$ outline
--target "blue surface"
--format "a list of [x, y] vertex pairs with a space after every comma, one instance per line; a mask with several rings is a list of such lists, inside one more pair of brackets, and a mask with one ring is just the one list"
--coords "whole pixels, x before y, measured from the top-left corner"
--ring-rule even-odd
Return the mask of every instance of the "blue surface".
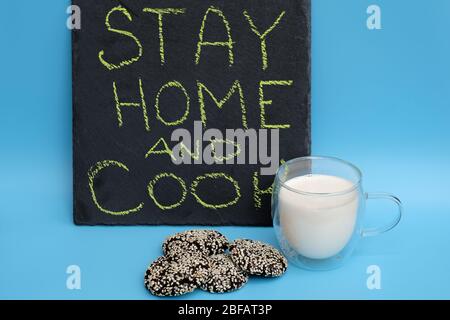
[[[415, 0], [382, 1], [378, 0], [313, 0], [313, 154], [338, 156], [355, 163], [363, 170], [365, 189], [392, 191], [404, 201], [405, 217], [397, 229], [381, 236], [364, 240], [346, 266], [330, 272], [309, 272], [291, 267], [283, 278], [262, 281], [254, 279], [240, 291], [224, 295], [213, 295], [198, 291], [184, 298], [228, 299], [395, 298], [450, 298], [450, 124], [450, 36], [450, 2], [446, 0], [421, 1]], [[72, 224], [70, 32], [65, 27], [67, 1], [42, 1], [38, 4], [23, 0], [4, 2], [0, 15], [0, 298], [86, 298], [153, 299], [143, 288], [142, 277], [146, 265], [159, 255], [159, 243], [168, 235], [186, 228], [178, 227], [77, 227]], [[277, 244], [271, 228], [217, 228], [231, 238], [249, 237]], [[382, 30], [370, 31], [366, 28], [366, 9], [369, 4], [379, 4], [382, 10]], [[67, 290], [65, 269], [72, 264], [80, 265], [82, 272], [82, 290]], [[366, 268], [373, 264], [379, 265], [382, 272], [382, 290], [368, 290]], [[371, 204], [368, 209], [369, 224], [388, 217], [390, 206]], [[381, 209], [387, 213], [375, 219]]]

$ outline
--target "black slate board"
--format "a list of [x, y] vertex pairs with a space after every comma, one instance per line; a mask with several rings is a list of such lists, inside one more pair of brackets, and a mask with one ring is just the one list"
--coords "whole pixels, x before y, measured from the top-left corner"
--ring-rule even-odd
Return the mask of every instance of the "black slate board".
[[[261, 164], [174, 164], [169, 153], [147, 153], [156, 143], [155, 152], [164, 146], [161, 137], [171, 149], [177, 142], [171, 142], [171, 133], [178, 128], [186, 128], [192, 133], [195, 121], [200, 121], [199, 83], [203, 84], [220, 101], [237, 80], [241, 86], [246, 109], [246, 122], [243, 121], [238, 89], [220, 110], [203, 87], [205, 118], [204, 129], [215, 128], [220, 130], [242, 128], [245, 122], [249, 129], [261, 129], [260, 81], [286, 81], [263, 86], [264, 101], [272, 100], [272, 105], [264, 105], [266, 124], [289, 124], [289, 128], [279, 129], [280, 158], [285, 160], [310, 154], [310, 0], [136, 0], [132, 1], [90, 0], [73, 0], [73, 4], [81, 7], [81, 30], [73, 30], [73, 140], [74, 174], [74, 220], [76, 224], [85, 225], [105, 224], [109, 225], [160, 224], [183, 225], [271, 225], [270, 204], [270, 192], [255, 194], [254, 182], [263, 190], [269, 188], [274, 176], [260, 175]], [[278, 23], [266, 37], [267, 65], [263, 63], [261, 41], [252, 29], [245, 10], [257, 29], [263, 32], [279, 18]], [[208, 8], [209, 12], [204, 24], [203, 42], [224, 42], [228, 40], [226, 20], [233, 43], [226, 46], [200, 45], [201, 51], [197, 55], [200, 29]], [[159, 32], [158, 12], [144, 8], [173, 8], [178, 10], [159, 12], [162, 17], [163, 54]], [[163, 89], [159, 97], [159, 119], [155, 107], [157, 94], [163, 85], [170, 82], [173, 86]], [[189, 115], [182, 121], [186, 108], [186, 98], [181, 85], [189, 98]], [[106, 18], [109, 11], [110, 30], [107, 29]], [[240, 197], [232, 183], [239, 184]]]

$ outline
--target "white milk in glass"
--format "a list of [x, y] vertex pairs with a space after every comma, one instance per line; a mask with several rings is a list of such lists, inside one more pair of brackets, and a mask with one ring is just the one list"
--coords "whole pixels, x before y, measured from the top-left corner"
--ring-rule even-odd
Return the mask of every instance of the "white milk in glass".
[[318, 195], [320, 194], [341, 192], [352, 188], [352, 182], [342, 178], [329, 175], [312, 174], [288, 179], [284, 184], [291, 188], [308, 194], [303, 194], [291, 191], [284, 187], [280, 188], [278, 208], [280, 219], [280, 226], [284, 235], [290, 246], [300, 254], [310, 259], [324, 259], [334, 256], [344, 248], [351, 238], [355, 227], [359, 202], [357, 189], [338, 195]]

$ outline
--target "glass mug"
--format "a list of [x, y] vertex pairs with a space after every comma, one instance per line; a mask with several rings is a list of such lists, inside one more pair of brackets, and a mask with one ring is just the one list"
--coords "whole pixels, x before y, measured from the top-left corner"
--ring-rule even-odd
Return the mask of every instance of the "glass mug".
[[[327, 270], [340, 267], [350, 255], [361, 238], [380, 234], [390, 230], [398, 224], [402, 215], [402, 205], [400, 200], [393, 195], [385, 193], [364, 193], [362, 186], [362, 178], [361, 171], [351, 163], [333, 157], [303, 157], [288, 161], [279, 167], [275, 179], [272, 196], [272, 216], [274, 228], [282, 251], [291, 263], [305, 269], [316, 270]], [[398, 212], [394, 219], [387, 225], [372, 229], [364, 229], [361, 224], [362, 219], [365, 209], [365, 202], [369, 199], [387, 199], [397, 204]]]

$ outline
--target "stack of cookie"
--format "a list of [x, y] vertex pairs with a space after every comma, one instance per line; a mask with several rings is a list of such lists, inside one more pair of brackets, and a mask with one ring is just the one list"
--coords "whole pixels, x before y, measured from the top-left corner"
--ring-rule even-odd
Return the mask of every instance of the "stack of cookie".
[[271, 246], [258, 241], [244, 239], [236, 240], [230, 244], [226, 237], [216, 230], [190, 230], [171, 236], [165, 240], [162, 247], [164, 254], [151, 264], [146, 271], [144, 281], [146, 288], [153, 294], [159, 296], [177, 296], [191, 292], [198, 288], [214, 293], [223, 293], [237, 290], [247, 283], [250, 275], [266, 277], [276, 277], [282, 275], [287, 270], [287, 261], [281, 253]]

